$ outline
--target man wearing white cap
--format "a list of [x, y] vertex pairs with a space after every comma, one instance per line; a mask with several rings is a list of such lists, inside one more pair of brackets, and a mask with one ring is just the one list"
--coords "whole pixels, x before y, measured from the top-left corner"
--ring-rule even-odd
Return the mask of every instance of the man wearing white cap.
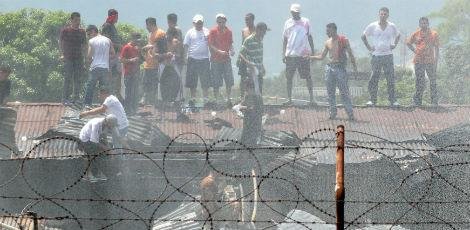
[[190, 89], [191, 99], [192, 103], [189, 104], [193, 104], [196, 97], [196, 91], [199, 78], [201, 82], [201, 87], [203, 91], [203, 98], [206, 103], [208, 99], [208, 89], [210, 86], [210, 68], [209, 55], [208, 40], [209, 30], [203, 26], [204, 19], [202, 15], [198, 14], [193, 17], [193, 27], [186, 34], [183, 42], [185, 50], [185, 54], [187, 54], [187, 72], [186, 77], [185, 86]]
[[292, 96], [293, 78], [296, 71], [297, 70], [301, 79], [306, 79], [310, 98], [310, 103], [312, 106], [316, 104], [313, 98], [313, 85], [310, 72], [310, 66], [309, 59], [305, 57], [312, 55], [311, 54], [314, 49], [313, 40], [310, 31], [310, 24], [309, 19], [300, 16], [301, 8], [300, 10], [300, 5], [295, 3], [291, 5], [290, 9], [292, 17], [285, 22], [283, 34], [283, 62], [286, 63], [286, 75], [287, 81], [288, 105], [292, 104]]
[[[95, 182], [98, 180], [106, 180], [106, 177], [99, 169], [102, 164], [101, 159], [98, 155], [106, 153], [109, 148], [104, 141], [104, 144], [101, 140], [106, 140], [106, 131], [110, 132], [114, 136], [118, 132], [117, 128], [118, 121], [115, 115], [110, 114], [105, 117], [94, 118], [88, 121], [81, 130], [79, 136], [80, 141], [77, 147], [82, 151], [91, 156], [87, 156], [89, 166], [87, 165], [90, 169], [86, 171], [86, 173], [83, 179], [88, 180], [91, 182]], [[99, 178], [95, 177], [96, 174], [98, 174]]]
[[223, 14], [220, 13], [216, 15], [216, 19], [217, 25], [210, 30], [208, 40], [209, 46], [211, 53], [211, 66], [212, 80], [214, 91], [214, 95], [217, 100], [220, 96], [219, 89], [225, 81], [227, 99], [227, 103], [231, 108], [231, 90], [234, 83], [233, 73], [231, 63], [231, 58], [234, 54], [233, 49], [233, 39], [232, 32], [226, 25], [227, 17]]

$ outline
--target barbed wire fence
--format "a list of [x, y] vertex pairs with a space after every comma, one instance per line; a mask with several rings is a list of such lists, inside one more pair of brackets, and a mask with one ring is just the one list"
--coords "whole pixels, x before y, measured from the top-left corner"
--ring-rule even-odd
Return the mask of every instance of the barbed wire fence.
[[[0, 159], [2, 174], [0, 185], [0, 229], [217, 229], [230, 227], [242, 229], [290, 229], [294, 226], [305, 229], [334, 228], [336, 221], [334, 188], [335, 168], [334, 154], [336, 147], [335, 130], [330, 128], [316, 129], [300, 140], [300, 144], [289, 146], [246, 146], [237, 140], [225, 139], [208, 142], [196, 133], [184, 133], [174, 138], [160, 151], [140, 151], [132, 149], [121, 149], [118, 154], [111, 150], [87, 156], [88, 164], [81, 166], [84, 156], [68, 155], [39, 157], [34, 155], [34, 151], [40, 151], [53, 141], [68, 139], [64, 137], [55, 137], [42, 140], [22, 157], [11, 159]], [[438, 148], [427, 145], [409, 148], [404, 142], [395, 142], [364, 132], [346, 129], [345, 157], [345, 229], [353, 229], [380, 226], [386, 229], [461, 229], [470, 228], [470, 165], [470, 145], [465, 143]], [[107, 172], [118, 172], [119, 176], [110, 176], [106, 182], [91, 183], [84, 180], [87, 170], [99, 161], [109, 166]], [[202, 195], [205, 188], [201, 182], [209, 175], [213, 176], [217, 195], [207, 200]], [[188, 135], [199, 138], [198, 148], [182, 147], [175, 144], [178, 139]], [[9, 146], [0, 143], [4, 151], [14, 151]], [[396, 152], [407, 152], [406, 156], [397, 156]]]

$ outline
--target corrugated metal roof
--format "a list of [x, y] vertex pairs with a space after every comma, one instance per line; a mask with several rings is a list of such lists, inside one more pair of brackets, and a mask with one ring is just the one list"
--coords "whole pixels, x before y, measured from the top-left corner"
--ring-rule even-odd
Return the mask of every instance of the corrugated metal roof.
[[37, 143], [37, 141], [33, 139], [43, 134], [48, 130], [58, 124], [65, 111], [65, 107], [59, 103], [23, 103], [19, 104], [12, 104], [13, 108], [17, 110], [17, 117], [15, 129], [15, 136], [17, 145], [19, 150], [25, 153], [32, 149]]
[[[321, 140], [327, 140], [331, 138], [334, 130], [338, 124], [344, 124], [346, 128], [346, 140], [373, 142], [379, 140], [375, 135], [390, 141], [424, 140], [422, 134], [431, 133], [466, 122], [470, 113], [470, 107], [464, 106], [454, 106], [430, 108], [419, 108], [355, 107], [355, 113], [356, 121], [345, 120], [346, 115], [342, 108], [339, 108], [338, 117], [344, 119], [329, 120], [327, 107], [305, 108], [294, 107], [284, 108], [279, 106], [267, 105], [266, 110], [268, 117], [263, 127], [266, 131], [292, 131], [302, 138], [308, 135], [315, 130], [327, 128], [331, 130], [313, 134], [311, 137]], [[77, 112], [55, 103], [38, 103], [12, 105], [17, 111], [17, 119], [15, 129], [15, 138], [19, 149], [26, 153], [38, 142], [35, 138], [39, 137], [51, 128], [57, 125], [63, 116], [67, 122], [73, 122], [72, 118], [77, 116]], [[216, 111], [215, 115], [209, 110], [202, 110], [198, 113], [188, 114], [190, 122], [180, 122], [176, 120], [176, 114], [172, 112], [161, 112], [145, 106], [141, 111], [145, 119], [158, 127], [162, 132], [172, 138], [184, 133], [196, 133], [207, 141], [215, 139], [220, 130], [212, 127], [205, 121], [217, 118], [227, 121], [235, 128], [243, 128], [243, 120], [230, 110]], [[135, 131], [131, 130], [129, 135], [135, 138], [143, 138], [139, 141], [149, 144], [151, 140], [146, 130], [147, 123], [140, 123], [138, 118]], [[192, 142], [201, 144], [196, 135], [184, 135], [178, 138], [180, 142]], [[72, 151], [74, 146], [62, 146], [58, 148], [63, 151]], [[79, 123], [74, 130], [79, 130]], [[53, 150], [49, 155], [54, 155]]]

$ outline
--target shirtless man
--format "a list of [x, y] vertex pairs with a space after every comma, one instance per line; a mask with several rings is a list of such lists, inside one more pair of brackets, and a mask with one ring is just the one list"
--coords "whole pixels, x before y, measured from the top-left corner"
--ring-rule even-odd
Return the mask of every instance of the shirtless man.
[[348, 81], [346, 71], [347, 58], [346, 53], [349, 57], [353, 66], [354, 71], [357, 72], [357, 68], [354, 56], [353, 54], [348, 40], [345, 36], [337, 34], [337, 27], [335, 23], [329, 23], [326, 27], [326, 32], [329, 39], [326, 40], [324, 49], [321, 54], [309, 57], [313, 60], [323, 60], [329, 53], [329, 61], [325, 68], [326, 68], [326, 76], [329, 107], [329, 119], [336, 119], [336, 86], [338, 87], [347, 113], [350, 120], [354, 120], [351, 98], [349, 92]]

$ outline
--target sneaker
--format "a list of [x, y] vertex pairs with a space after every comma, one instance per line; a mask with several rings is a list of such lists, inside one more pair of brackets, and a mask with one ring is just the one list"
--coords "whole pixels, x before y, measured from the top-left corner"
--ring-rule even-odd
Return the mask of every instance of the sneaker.
[[99, 172], [97, 178], [98, 180], [105, 181], [107, 180], [107, 177], [103, 174], [105, 173]]
[[88, 104], [85, 104], [84, 107], [85, 110], [91, 110], [92, 108], [92, 106]]
[[400, 105], [400, 103], [396, 101], [392, 103], [391, 106], [395, 107], [399, 107]]
[[99, 181], [100, 180], [96, 177], [92, 175], [84, 175], [86, 176], [82, 177], [82, 180], [87, 181], [91, 183], [94, 183]]
[[369, 106], [375, 106], [375, 103], [371, 101], [369, 101], [364, 105]]
[[65, 106], [71, 106], [72, 104], [72, 102], [68, 100], [65, 100], [61, 103]]

